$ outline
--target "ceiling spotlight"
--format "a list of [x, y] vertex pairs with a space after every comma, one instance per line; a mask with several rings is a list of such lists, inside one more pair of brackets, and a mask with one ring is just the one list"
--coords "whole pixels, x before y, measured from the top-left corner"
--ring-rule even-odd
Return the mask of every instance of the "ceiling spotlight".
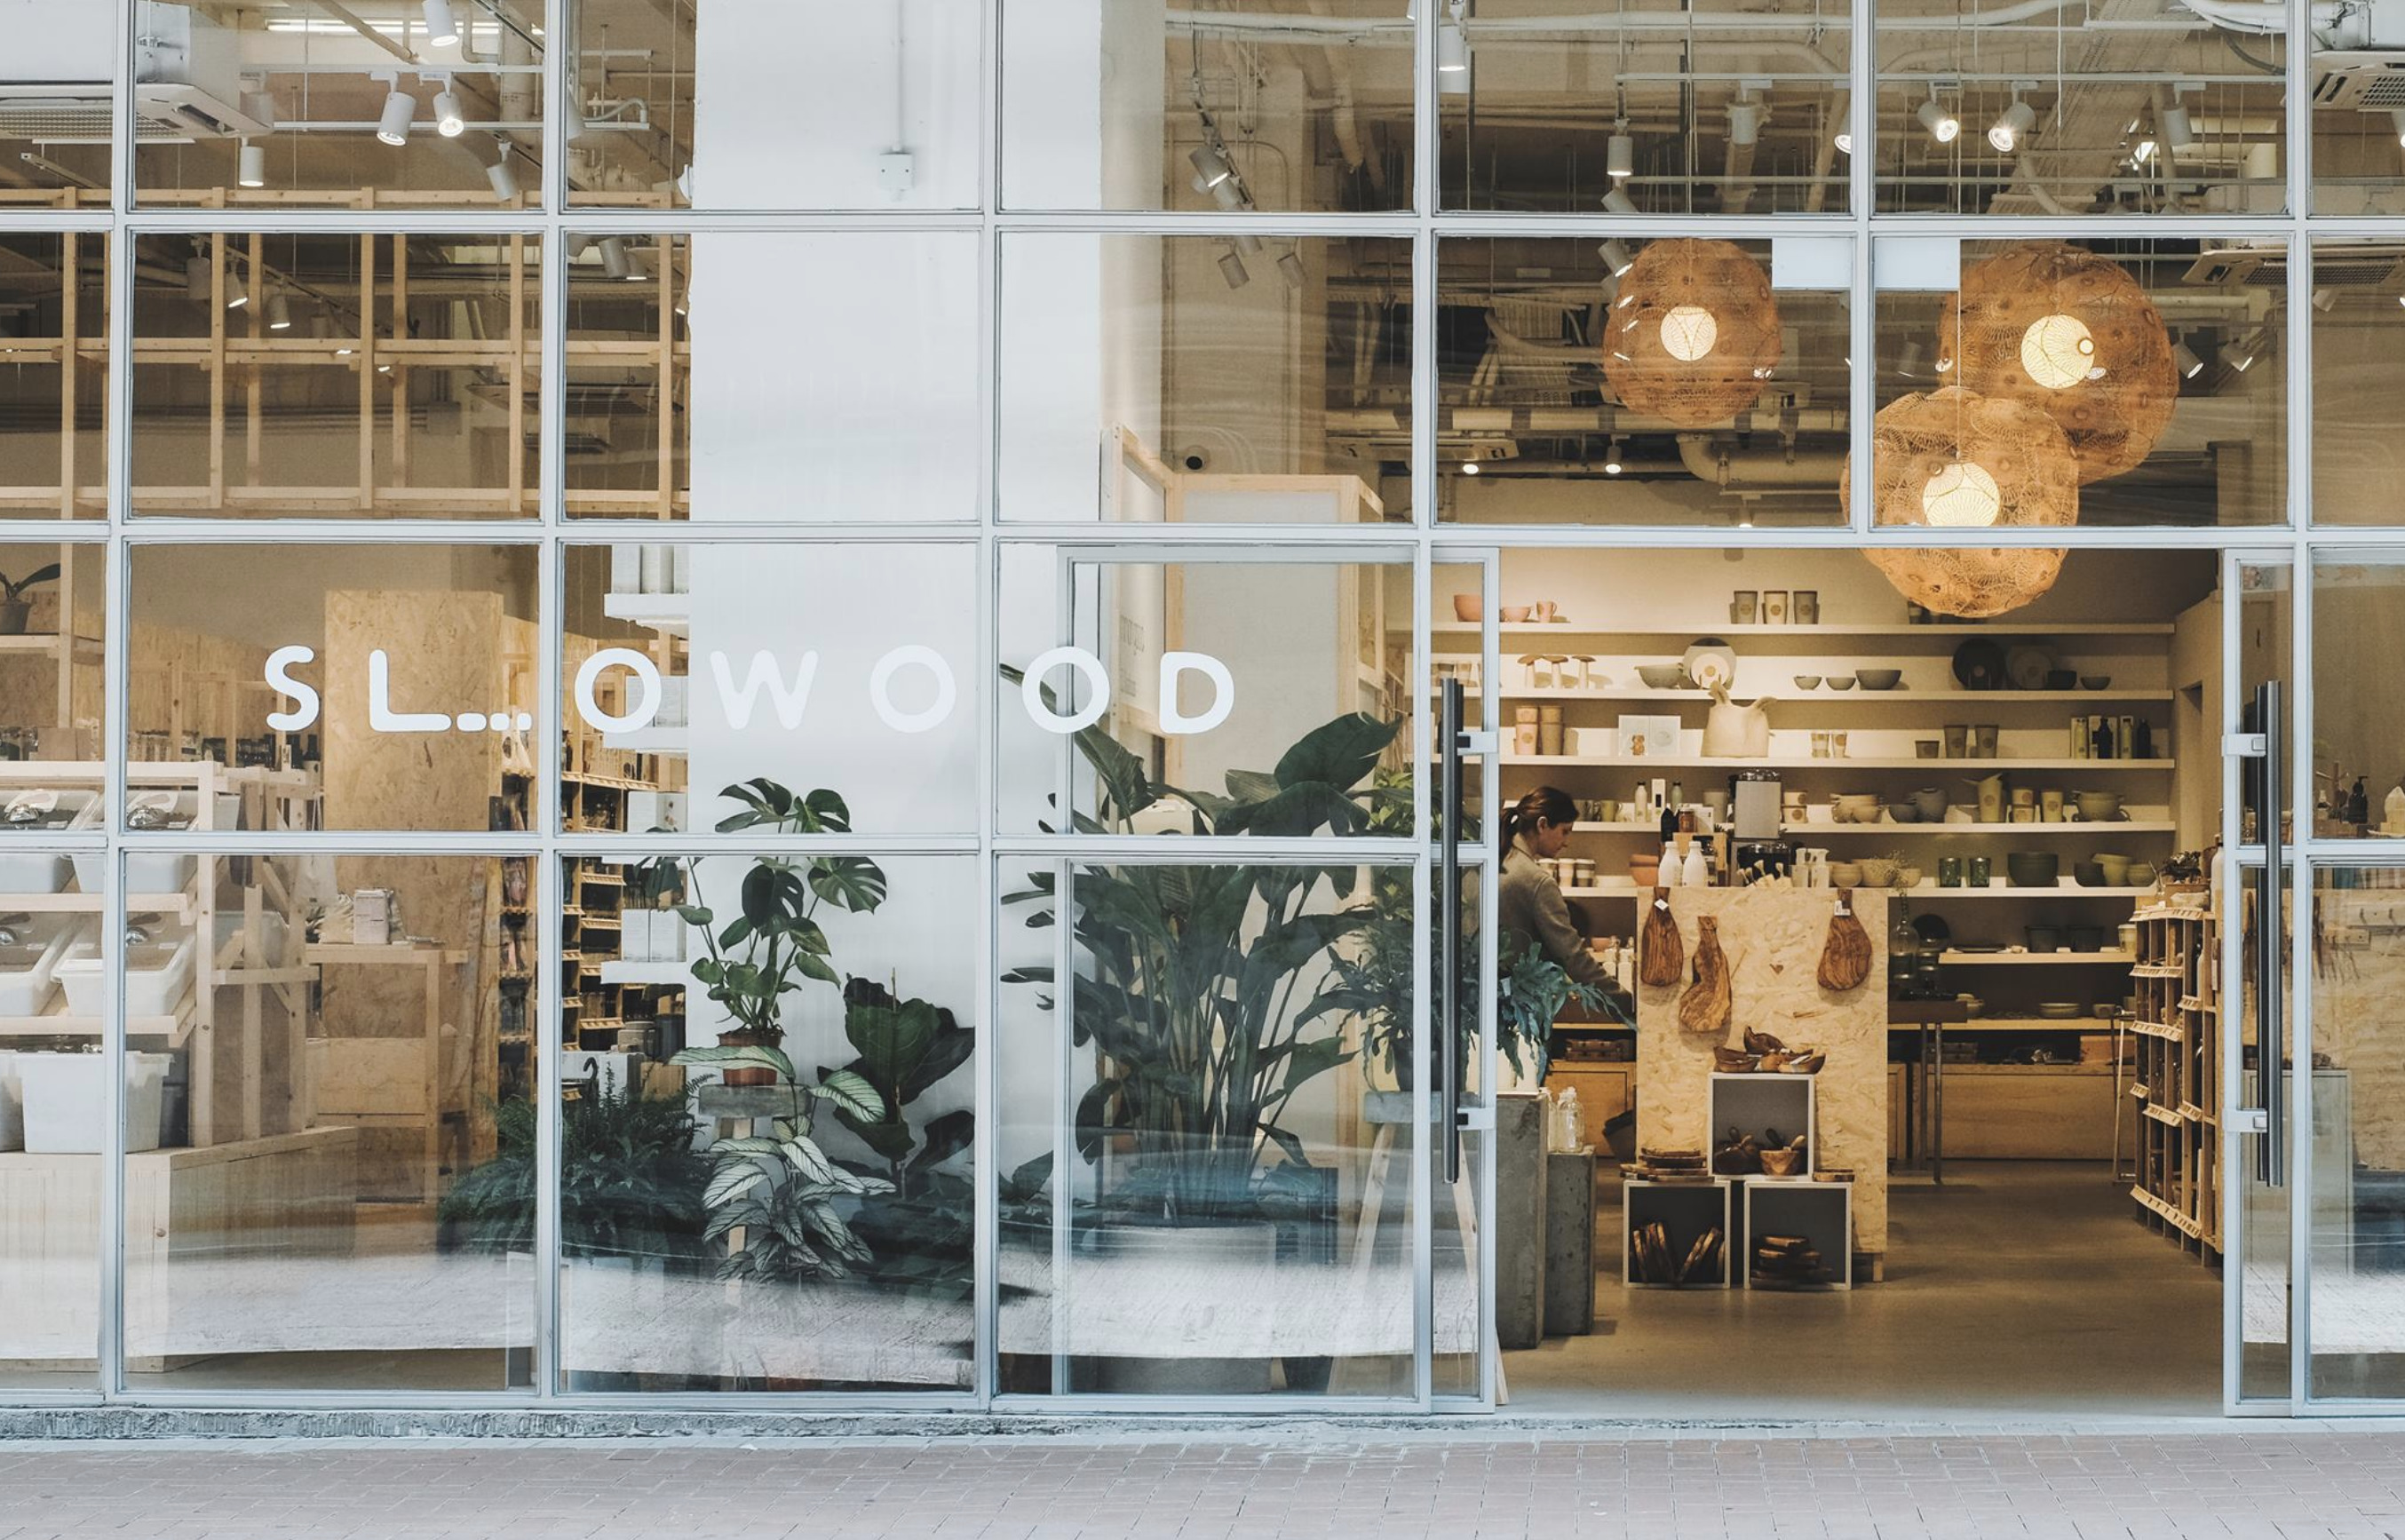
[[2340, 297], [2336, 289], [2325, 286], [2317, 288], [2312, 292], [2310, 304], [2317, 312], [2328, 313], [2333, 310]]
[[2137, 165], [2143, 166], [2150, 162], [2157, 152], [2159, 146], [2156, 140], [2148, 138], [2140, 141], [2132, 152], [2132, 159]]
[[1217, 260], [1217, 266], [1229, 289], [1240, 290], [1249, 282], [1249, 274], [1239, 253], [1233, 249], [1229, 249]]
[[2185, 339], [2175, 339], [2173, 352], [2175, 364], [2182, 379], [2193, 379], [2203, 370], [2203, 360], [2190, 346]]
[[1732, 143], [1740, 146], [1753, 146], [1756, 142], [1767, 113], [1764, 104], [1742, 96], [1731, 103], [1729, 109], [1729, 138]]
[[1624, 276], [1634, 263], [1635, 258], [1624, 242], [1616, 238], [1606, 241], [1598, 249], [1598, 253], [1604, 261], [1610, 275], [1615, 278]]
[[2036, 120], [2033, 110], [2017, 95], [1988, 132], [1988, 138], [1992, 147], [2000, 152], [2009, 154], [2015, 151], [2021, 136], [2030, 131]]
[[445, 48], [457, 45], [462, 37], [448, 0], [424, 0], [422, 10], [428, 43], [433, 47]]
[[1461, 21], [1461, 7], [1457, 1], [1439, 25], [1437, 38], [1437, 65], [1441, 93], [1462, 94], [1468, 91], [1467, 76], [1470, 66], [1470, 46]]
[[445, 83], [434, 97], [432, 108], [438, 132], [443, 137], [457, 138], [464, 131], [465, 120], [458, 98], [449, 84]]
[[1925, 101], [1916, 115], [1939, 145], [1950, 144], [1959, 134], [1961, 126], [1959, 118], [1940, 104], [1933, 90], [1931, 96]]
[[1849, 132], [1840, 131], [1834, 135], [1833, 142], [1838, 152], [1850, 156], [1853, 151], [1853, 137]]
[[2159, 136], [2166, 147], [2173, 150], [2180, 150], [2193, 147], [2197, 141], [2190, 115], [2187, 107], [2174, 104], [2159, 110], [2157, 115]]
[[1304, 287], [1308, 276], [1307, 271], [1296, 249], [1290, 247], [1277, 258], [1276, 266], [1281, 277], [1289, 289], [1300, 290]]
[[2392, 109], [2390, 114], [2393, 126], [2398, 135], [2400, 146], [2405, 146], [2405, 107]]
[[1606, 475], [1620, 475], [1624, 469], [1621, 440], [1615, 436], [1610, 442], [1602, 470]]
[[2235, 372], [2243, 373], [2249, 369], [2256, 360], [2261, 345], [2261, 337], [2259, 332], [2250, 332], [2230, 344], [2223, 355]]
[[1620, 186], [1615, 186], [1603, 197], [1602, 204], [1608, 212], [1634, 217], [1640, 212], [1638, 206]]
[[645, 270], [629, 250], [623, 237], [604, 237], [598, 244], [605, 272], [611, 278], [626, 281], [642, 281], [647, 276]]
[[264, 148], [244, 140], [240, 145], [238, 160], [238, 186], [250, 189], [263, 188], [266, 183]]
[[1607, 173], [1615, 182], [1624, 180], [1633, 175], [1633, 138], [1625, 130], [1624, 120], [1618, 124], [1607, 143]]
[[395, 86], [388, 93], [382, 111], [376, 137], [387, 146], [400, 147], [406, 144], [415, 117], [416, 105], [415, 97]]
[[511, 148], [507, 142], [496, 141], [499, 158], [486, 167], [487, 177], [497, 201], [509, 202], [516, 198], [520, 191], [519, 184], [510, 162]]
[[1208, 193], [1233, 177], [1233, 167], [1216, 144], [1204, 144], [1190, 151], [1188, 158], [1197, 172], [1193, 183], [1196, 191]]
[[1480, 464], [1474, 460], [1465, 460], [1460, 467], [1461, 473], [1465, 475], [1475, 476], [1481, 473]]
[[291, 329], [293, 320], [288, 302], [284, 294], [279, 291], [270, 295], [266, 304], [267, 327], [272, 332], [285, 332]]
[[214, 278], [212, 260], [204, 255], [196, 255], [188, 259], [185, 267], [188, 300], [204, 303], [212, 297]]
[[227, 290], [227, 309], [233, 310], [245, 308], [249, 303], [249, 290], [242, 281], [229, 274]]

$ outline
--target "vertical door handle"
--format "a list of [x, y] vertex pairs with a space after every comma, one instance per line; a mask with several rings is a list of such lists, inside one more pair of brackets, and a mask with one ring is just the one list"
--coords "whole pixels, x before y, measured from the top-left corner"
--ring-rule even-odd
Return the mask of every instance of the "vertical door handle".
[[1446, 1180], [1457, 1183], [1461, 1174], [1461, 1118], [1463, 1069], [1458, 1015], [1462, 908], [1460, 851], [1464, 694], [1461, 681], [1450, 677], [1442, 682], [1440, 718], [1441, 790], [1438, 809], [1441, 927], [1438, 1042], [1431, 1057], [1439, 1067], [1437, 1089]]
[[2281, 918], [2284, 907], [2282, 819], [2288, 800], [2285, 792], [2286, 766], [2280, 683], [2271, 680], [2257, 685], [2253, 704], [2263, 746], [2261, 769], [2257, 780], [2264, 857], [2256, 931], [2258, 1087], [2264, 1108], [2264, 1130], [2257, 1148], [2257, 1176], [2266, 1186], [2284, 1187], [2287, 1180], [2285, 1057], [2286, 1002]]

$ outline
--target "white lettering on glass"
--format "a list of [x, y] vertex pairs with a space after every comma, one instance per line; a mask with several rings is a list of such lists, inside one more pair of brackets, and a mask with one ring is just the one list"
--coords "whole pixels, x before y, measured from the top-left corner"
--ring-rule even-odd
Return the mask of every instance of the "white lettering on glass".
[[[1090, 652], [1070, 644], [1048, 650], [1030, 662], [1021, 683], [1021, 699], [1032, 720], [1045, 730], [1062, 735], [1073, 734], [1099, 721], [1109, 706], [1112, 694], [1111, 681], [1102, 661]], [[1066, 717], [1053, 713], [1043, 699], [1043, 678], [1052, 670], [1063, 664], [1071, 666], [1087, 682], [1092, 697], [1083, 708]]]
[[[957, 683], [947, 661], [931, 647], [914, 644], [899, 647], [880, 657], [868, 681], [871, 702], [881, 720], [898, 733], [916, 734], [931, 730], [949, 718], [957, 701]], [[903, 668], [915, 665], [925, 670], [934, 677], [935, 695], [932, 703], [917, 712], [904, 712], [890, 699], [893, 675]]]
[[369, 662], [369, 718], [372, 730], [387, 733], [421, 733], [448, 731], [453, 726], [451, 715], [443, 713], [396, 713], [390, 708], [389, 657], [384, 649], [371, 651]]
[[[1160, 661], [1158, 691], [1160, 725], [1164, 735], [1200, 734], [1220, 726], [1231, 713], [1235, 698], [1235, 684], [1228, 668], [1215, 657], [1192, 652], [1172, 651], [1164, 653]], [[1178, 706], [1178, 679], [1188, 671], [1204, 676], [1214, 687], [1211, 706], [1198, 714], [1188, 716]]]
[[[663, 692], [658, 670], [647, 656], [628, 648], [603, 648], [581, 664], [574, 681], [574, 701], [584, 722], [605, 732], [631, 732], [648, 727], [658, 712]], [[594, 691], [600, 674], [613, 666], [626, 668], [632, 675], [640, 701], [622, 715], [609, 713], [599, 706]]]
[[321, 701], [317, 691], [307, 684], [291, 676], [289, 669], [314, 661], [316, 656], [313, 647], [294, 645], [277, 649], [269, 655], [265, 667], [266, 680], [272, 689], [295, 700], [292, 710], [270, 712], [264, 720], [272, 730], [285, 732], [303, 730], [316, 722], [320, 714]]
[[764, 687], [769, 692], [776, 717], [787, 731], [799, 728], [821, 657], [815, 650], [803, 653], [794, 684], [788, 688], [773, 655], [765, 650], [752, 653], [745, 680], [738, 693], [724, 652], [712, 651], [710, 662], [723, 710], [729, 727], [738, 731], [749, 728], [758, 697]]

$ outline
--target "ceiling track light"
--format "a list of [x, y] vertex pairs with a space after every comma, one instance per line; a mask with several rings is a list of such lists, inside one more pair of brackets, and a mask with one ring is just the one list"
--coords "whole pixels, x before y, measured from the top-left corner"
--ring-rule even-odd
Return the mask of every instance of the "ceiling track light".
[[445, 138], [457, 138], [464, 132], [465, 119], [459, 99], [449, 82], [445, 81], [433, 99], [432, 109], [438, 133]]
[[1614, 238], [1604, 242], [1597, 251], [1614, 279], [1624, 276], [1634, 263], [1635, 258], [1624, 241]]
[[2243, 374], [2256, 361], [2262, 346], [2262, 333], [2255, 330], [2240, 337], [2225, 349], [2224, 356], [2233, 371]]
[[2004, 154], [2013, 154], [2018, 147], [2020, 139], [2034, 126], [2035, 112], [2022, 100], [2017, 92], [2009, 105], [1988, 131], [1988, 139], [1993, 148]]
[[264, 148], [253, 144], [246, 139], [241, 142], [238, 156], [238, 185], [243, 188], [253, 189], [263, 188], [266, 184]]
[[376, 136], [384, 144], [397, 148], [406, 145], [415, 114], [416, 103], [415, 97], [395, 85], [389, 92], [383, 106]]
[[431, 47], [443, 48], [457, 46], [461, 40], [461, 34], [456, 21], [450, 0], [423, 0], [422, 12], [428, 42]]
[[1918, 110], [1917, 117], [1938, 145], [1951, 144], [1960, 133], [1960, 120], [1940, 103], [1933, 89], [1932, 93]]
[[507, 203], [517, 198], [521, 189], [511, 162], [512, 148], [508, 141], [496, 136], [495, 147], [497, 159], [486, 167], [487, 177], [497, 201]]
[[288, 298], [280, 290], [269, 295], [265, 308], [268, 329], [273, 332], [288, 332], [294, 323]]
[[2192, 148], [2197, 141], [2189, 110], [2175, 102], [2158, 112], [2158, 127], [2162, 143], [2171, 150], [2177, 151]]
[[1198, 192], [1209, 193], [1233, 177], [1234, 169], [1224, 152], [1217, 144], [1201, 145], [1189, 152], [1188, 158], [1197, 173], [1192, 184]]
[[2391, 109], [2390, 115], [2392, 127], [2398, 136], [2400, 147], [2405, 147], [2405, 107]]
[[2339, 292], [2335, 288], [2326, 286], [2314, 289], [2310, 302], [2314, 309], [2322, 313], [2328, 313], [2334, 309], [2339, 300]]
[[622, 237], [604, 237], [598, 242], [599, 251], [606, 275], [611, 278], [623, 281], [640, 281], [642, 275]]
[[1465, 94], [1469, 92], [1470, 45], [1462, 21], [1463, 7], [1456, 0], [1438, 27], [1436, 46], [1440, 94]]
[[1613, 436], [1610, 441], [1602, 469], [1605, 474], [1615, 476], [1621, 474], [1624, 470], [1622, 441], [1618, 436]]
[[1291, 247], [1277, 258], [1275, 264], [1282, 279], [1290, 290], [1301, 290], [1308, 281], [1308, 272], [1296, 248]]
[[1635, 216], [1640, 213], [1639, 208], [1621, 187], [1615, 186], [1605, 196], [1601, 202], [1608, 212], [1627, 216]]
[[2174, 364], [2183, 379], [2192, 379], [2201, 373], [2204, 366], [2201, 357], [2196, 353], [2184, 338], [2174, 339], [2173, 353]]
[[1232, 248], [1224, 251], [1217, 264], [1229, 289], [1232, 290], [1244, 288], [1250, 280], [1249, 273], [1238, 251]]
[[187, 260], [185, 266], [187, 295], [188, 299], [196, 303], [206, 303], [212, 298], [214, 285], [214, 264], [207, 255], [194, 255]]
[[1633, 175], [1634, 144], [1624, 119], [1616, 122], [1612, 133], [1607, 142], [1607, 175], [1616, 182], [1624, 181]]

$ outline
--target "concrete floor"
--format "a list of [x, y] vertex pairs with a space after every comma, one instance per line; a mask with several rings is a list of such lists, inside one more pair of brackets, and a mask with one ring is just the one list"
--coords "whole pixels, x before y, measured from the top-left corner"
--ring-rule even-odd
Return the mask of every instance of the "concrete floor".
[[1891, 1190], [1891, 1244], [1885, 1281], [1829, 1294], [1628, 1291], [1618, 1282], [1618, 1204], [1598, 1215], [1607, 1274], [1597, 1281], [1597, 1333], [1504, 1355], [1512, 1412], [1668, 1419], [1900, 1417], [1938, 1412], [2159, 1416], [2217, 1415], [2220, 1405], [2221, 1275], [2138, 1224], [2125, 1189], [2107, 1183], [2099, 1165], [1949, 1161], [1943, 1187], [1901, 1179]]

